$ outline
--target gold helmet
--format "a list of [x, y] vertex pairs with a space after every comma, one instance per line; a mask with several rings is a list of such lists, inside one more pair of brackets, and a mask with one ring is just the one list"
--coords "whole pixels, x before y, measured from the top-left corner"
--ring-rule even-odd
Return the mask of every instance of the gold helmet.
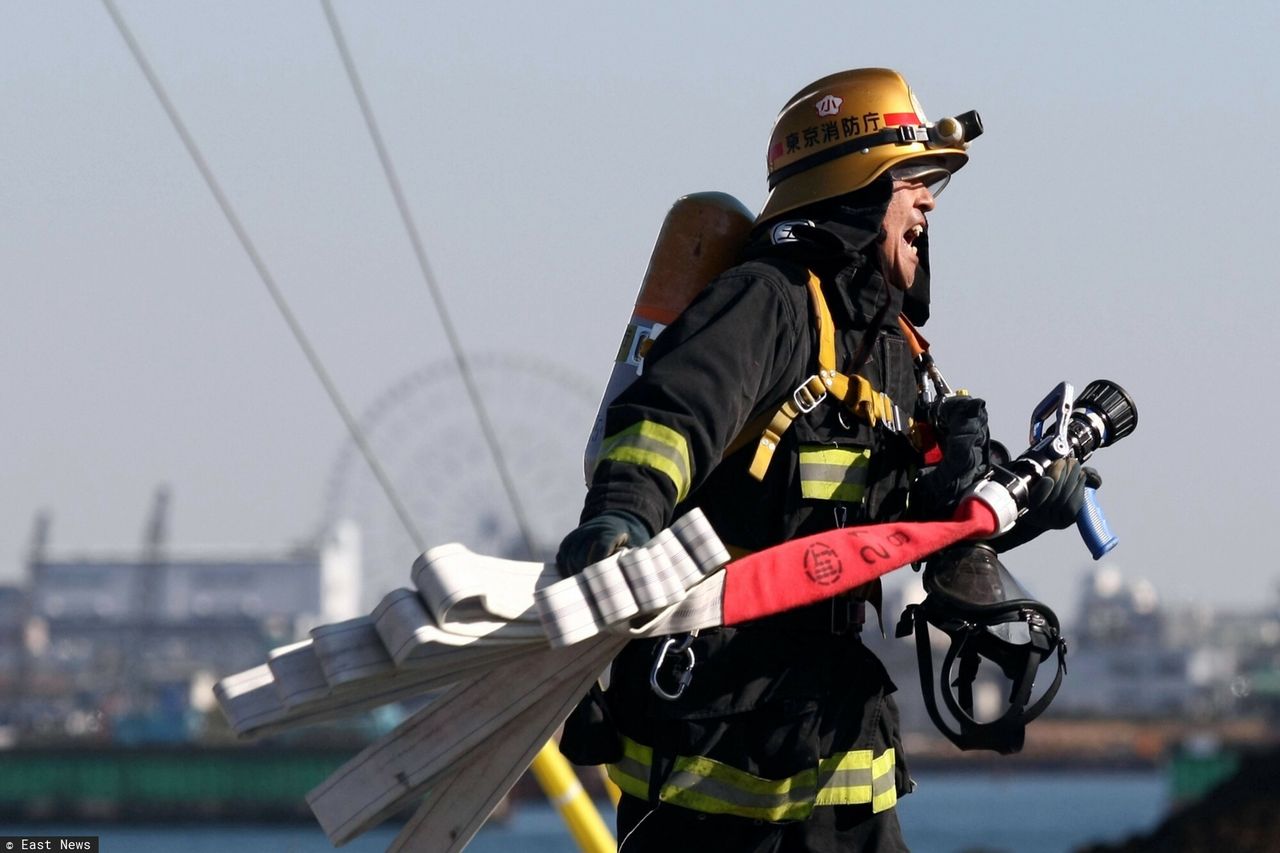
[[834, 197], [865, 187], [887, 171], [912, 161], [911, 166], [934, 166], [930, 169], [913, 168], [915, 178], [933, 171], [937, 177], [948, 176], [967, 162], [967, 143], [982, 133], [981, 120], [975, 111], [929, 123], [911, 88], [900, 74], [889, 69], [871, 68], [839, 72], [810, 84], [788, 101], [774, 124], [767, 157], [770, 193], [757, 221], [763, 221], [810, 203]]

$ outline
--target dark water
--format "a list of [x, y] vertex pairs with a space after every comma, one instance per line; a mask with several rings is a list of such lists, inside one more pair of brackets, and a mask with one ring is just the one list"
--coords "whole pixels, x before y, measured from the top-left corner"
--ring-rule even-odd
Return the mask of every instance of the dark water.
[[[914, 853], [1068, 853], [1089, 841], [1118, 839], [1151, 828], [1164, 813], [1167, 798], [1164, 777], [1158, 773], [1019, 774], [918, 774], [918, 791], [900, 801], [899, 809], [907, 839]], [[24, 833], [98, 834], [103, 853], [324, 853], [333, 850], [321, 831], [313, 826], [280, 827], [201, 825], [163, 828], [21, 827]], [[486, 827], [468, 848], [469, 853], [572, 853], [576, 849], [556, 814], [544, 804], [527, 804], [516, 809], [508, 823]], [[340, 849], [357, 853], [381, 852], [397, 833], [393, 827], [374, 830]]]
[[1089, 842], [1104, 840], [1115, 841], [1152, 828], [1160, 821], [1167, 808], [1167, 784], [1162, 773], [1144, 773], [917, 775], [918, 791], [900, 801], [899, 810], [906, 838], [915, 853], [1024, 853], [1067, 853]]

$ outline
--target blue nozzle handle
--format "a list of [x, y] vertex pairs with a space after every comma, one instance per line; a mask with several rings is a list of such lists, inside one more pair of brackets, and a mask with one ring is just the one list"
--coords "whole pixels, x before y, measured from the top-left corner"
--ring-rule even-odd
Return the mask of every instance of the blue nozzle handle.
[[1096, 488], [1085, 488], [1085, 500], [1076, 516], [1077, 526], [1084, 541], [1096, 561], [1114, 548], [1118, 543], [1118, 539], [1110, 529], [1102, 509], [1097, 499]]

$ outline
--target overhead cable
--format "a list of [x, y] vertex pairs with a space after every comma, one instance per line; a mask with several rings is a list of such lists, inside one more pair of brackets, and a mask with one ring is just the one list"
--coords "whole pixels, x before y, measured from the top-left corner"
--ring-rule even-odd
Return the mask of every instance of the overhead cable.
[[426, 550], [427, 544], [340, 393], [284, 296], [199, 148], [113, 0], [102, 0], [103, 4], [212, 194], [310, 365], [360, 450], [406, 531], [419, 551]]
[[433, 273], [401, 184], [330, 0], [321, 0], [326, 18], [370, 136], [414, 253], [419, 270], [432, 300], [456, 363], [459, 374], [476, 417], [530, 557], [536, 557], [536, 544], [498, 438], [481, 396], [459, 337], [453, 324], [440, 288]]

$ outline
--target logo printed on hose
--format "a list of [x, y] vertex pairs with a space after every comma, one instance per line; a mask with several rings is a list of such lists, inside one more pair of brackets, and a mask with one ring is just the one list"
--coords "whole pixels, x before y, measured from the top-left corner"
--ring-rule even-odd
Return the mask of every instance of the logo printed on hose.
[[821, 586], [828, 586], [837, 582], [843, 574], [843, 566], [838, 554], [829, 545], [820, 542], [809, 545], [805, 552], [803, 560], [804, 572], [810, 581]]
[[824, 117], [838, 114], [844, 99], [828, 94], [817, 102], [816, 107], [818, 115]]

